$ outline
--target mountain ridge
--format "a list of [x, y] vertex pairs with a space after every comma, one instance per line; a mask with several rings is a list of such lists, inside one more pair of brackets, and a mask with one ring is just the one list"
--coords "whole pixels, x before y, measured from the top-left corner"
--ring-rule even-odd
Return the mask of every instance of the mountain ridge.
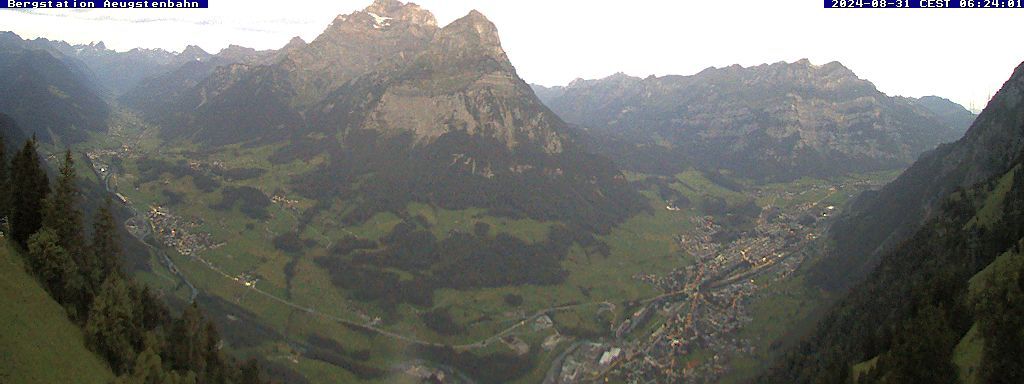
[[[897, 244], [918, 228], [919, 224], [928, 219], [943, 197], [955, 190], [981, 182], [1005, 170], [1024, 148], [1024, 108], [1019, 108], [1024, 96], [1024, 63], [1021, 63], [963, 136], [958, 142], [943, 145], [925, 154], [898, 178], [879, 192], [863, 196], [856, 200], [847, 214], [840, 217], [830, 231], [830, 237], [837, 241], [835, 253], [823, 260], [814, 272], [817, 276], [814, 280], [827, 287], [841, 289], [865, 274], [876, 264], [880, 253]], [[829, 276], [837, 270], [852, 276], [846, 279], [834, 279]]]
[[[293, 50], [271, 63], [238, 63], [218, 67], [193, 85], [176, 92], [171, 102], [140, 106], [145, 114], [165, 128], [160, 133], [169, 140], [194, 142], [212, 150], [231, 143], [256, 146], [286, 143], [279, 153], [301, 145], [306, 153], [327, 154], [331, 160], [324, 166], [293, 180], [302, 194], [321, 201], [338, 197], [363, 201], [366, 207], [347, 216], [354, 221], [379, 210], [402, 211], [406, 202], [419, 201], [455, 209], [481, 206], [504, 215], [521, 215], [548, 220], [565, 220], [579, 226], [604, 231], [628, 215], [647, 208], [612, 163], [584, 152], [575, 131], [544, 106], [519, 76], [503, 50], [496, 26], [477, 10], [440, 28], [431, 13], [414, 4], [380, 0], [362, 10], [339, 16], [312, 43], [293, 46]], [[531, 183], [549, 202], [513, 186], [518, 183]], [[330, 182], [314, 180], [325, 174], [335, 175]], [[401, 160], [386, 159], [374, 150], [389, 153]], [[432, 182], [421, 175], [446, 175]], [[382, 192], [374, 183], [393, 186]], [[552, 205], [566, 205], [568, 209], [552, 209]], [[470, 191], [457, 185], [476, 185]]]
[[[930, 151], [884, 189], [862, 197], [826, 234], [836, 248], [823, 259], [809, 265], [807, 282], [814, 288], [848, 289], [805, 340], [776, 362], [758, 382], [959, 382], [1015, 382], [1020, 378], [1020, 290], [1024, 283], [1020, 253], [1024, 233], [1024, 63], [1020, 64], [985, 108], [963, 138]], [[960, 345], [976, 343], [979, 354], [965, 357]], [[858, 372], [853, 366], [867, 367]]]
[[[640, 78], [619, 73], [599, 80], [575, 80], [565, 87], [535, 87], [547, 105], [564, 119], [610, 141], [596, 143], [598, 150], [634, 167], [625, 151], [668, 151], [676, 161], [725, 168], [751, 179], [792, 179], [804, 176], [821, 177], [845, 173], [893, 169], [908, 165], [921, 153], [942, 142], [955, 140], [967, 127], [947, 124], [921, 105], [885, 95], [838, 61], [817, 66], [804, 59], [791, 63], [782, 62], [748, 67], [736, 65], [720, 68], [711, 67], [689, 76], [674, 75]], [[617, 139], [627, 144], [614, 144]]]

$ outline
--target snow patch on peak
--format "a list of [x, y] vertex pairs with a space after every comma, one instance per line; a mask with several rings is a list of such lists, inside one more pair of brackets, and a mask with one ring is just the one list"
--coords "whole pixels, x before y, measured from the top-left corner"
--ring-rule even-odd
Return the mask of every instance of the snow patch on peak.
[[393, 18], [389, 17], [381, 16], [375, 13], [371, 12], [367, 12], [374, 20], [374, 28], [378, 29], [389, 26]]

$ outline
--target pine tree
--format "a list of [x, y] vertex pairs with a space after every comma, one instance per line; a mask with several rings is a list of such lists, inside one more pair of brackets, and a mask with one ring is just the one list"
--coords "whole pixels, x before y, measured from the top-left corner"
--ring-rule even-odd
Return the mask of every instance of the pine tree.
[[34, 138], [25, 143], [24, 147], [13, 157], [10, 169], [11, 212], [9, 217], [11, 237], [23, 248], [27, 247], [28, 238], [42, 227], [42, 219], [43, 203], [50, 191], [48, 178], [41, 165], [36, 149], [36, 143]]
[[979, 328], [984, 338], [983, 357], [979, 370], [982, 382], [993, 383], [1020, 383], [1024, 378], [1024, 362], [1021, 357], [1024, 353], [1024, 258], [1016, 257], [994, 271], [985, 283], [984, 288], [977, 297], [975, 313], [977, 313]]
[[133, 334], [137, 328], [133, 324], [133, 310], [128, 285], [118, 276], [111, 276], [103, 284], [92, 304], [84, 331], [90, 346], [107, 359], [115, 373], [127, 372], [135, 358], [135, 352], [132, 341], [138, 339]]
[[157, 336], [152, 333], [148, 333], [146, 338], [145, 347], [136, 359], [131, 372], [122, 376], [117, 379], [116, 384], [182, 384], [195, 383], [196, 381], [194, 374], [185, 375], [184, 377], [176, 372], [166, 370], [159, 352], [162, 348]]
[[134, 284], [132, 290], [133, 308], [135, 308], [136, 318], [134, 322], [143, 330], [148, 331], [155, 329], [160, 326], [167, 324], [170, 317], [169, 311], [152, 292], [149, 286], [144, 285]]
[[205, 340], [203, 341], [205, 360], [206, 372], [202, 375], [205, 383], [223, 383], [227, 382], [228, 376], [228, 368], [220, 351], [221, 343], [219, 334], [213, 322], [208, 321], [205, 326]]
[[956, 368], [952, 363], [952, 351], [958, 339], [948, 324], [945, 311], [940, 307], [936, 307], [929, 304], [920, 310], [904, 327], [903, 332], [896, 335], [893, 346], [888, 356], [887, 363], [889, 370], [887, 381], [895, 383], [953, 383], [957, 381]]
[[[207, 340], [205, 324], [203, 317], [196, 303], [194, 301], [191, 306], [186, 307], [181, 316], [174, 324], [170, 333], [168, 351], [173, 369], [178, 371], [185, 372], [190, 370], [201, 376], [206, 370], [206, 349], [205, 344]], [[199, 382], [203, 382], [201, 377]]]
[[67, 308], [72, 318], [77, 318], [79, 314], [76, 298], [83, 285], [76, 264], [67, 252], [60, 246], [57, 235], [50, 229], [44, 228], [32, 236], [28, 242], [28, 251], [29, 263], [34, 271], [53, 298]]
[[53, 190], [47, 199], [43, 225], [52, 229], [57, 234], [59, 243], [73, 258], [83, 271], [90, 271], [94, 269], [94, 265], [84, 251], [82, 214], [78, 207], [79, 191], [77, 185], [77, 179], [74, 161], [71, 151], [66, 149], [64, 158], [59, 170], [59, 175]]
[[241, 366], [239, 376], [238, 382], [242, 384], [258, 384], [264, 382], [259, 363], [255, 359], [251, 359]]
[[95, 260], [95, 267], [91, 274], [91, 279], [94, 284], [102, 283], [109, 275], [122, 275], [121, 262], [122, 249], [119, 242], [116, 224], [112, 212], [112, 202], [108, 197], [105, 202], [96, 213], [93, 222], [93, 235], [91, 246], [92, 259]]

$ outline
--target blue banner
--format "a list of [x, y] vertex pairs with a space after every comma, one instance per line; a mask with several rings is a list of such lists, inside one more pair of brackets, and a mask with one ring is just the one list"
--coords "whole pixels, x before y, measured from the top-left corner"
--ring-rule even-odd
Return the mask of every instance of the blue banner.
[[155, 1], [151, 0], [135, 1], [87, 0], [41, 0], [29, 1], [7, 0], [0, 0], [0, 8], [15, 9], [132, 9], [181, 9], [208, 8], [208, 0], [172, 1]]
[[933, 8], [943, 9], [944, 8], [954, 8], [961, 9], [965, 8], [976, 9], [1024, 9], [1024, 0], [824, 0], [824, 8], [866, 8], [870, 9]]

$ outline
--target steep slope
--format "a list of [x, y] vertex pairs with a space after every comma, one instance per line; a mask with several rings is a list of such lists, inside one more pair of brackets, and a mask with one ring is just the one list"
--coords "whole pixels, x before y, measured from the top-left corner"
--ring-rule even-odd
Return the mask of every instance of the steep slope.
[[363, 10], [338, 16], [330, 26], [306, 47], [289, 55], [281, 64], [292, 75], [298, 94], [297, 104], [307, 105], [320, 101], [324, 96], [355, 77], [376, 71], [389, 71], [405, 65], [424, 50], [439, 28], [433, 14], [412, 3], [405, 4], [396, 0], [378, 0]]
[[188, 46], [183, 52], [175, 53], [160, 49], [147, 49], [137, 48], [124, 52], [118, 52], [107, 48], [103, 42], [88, 44], [72, 45], [62, 41], [55, 41], [39, 38], [32, 41], [33, 45], [58, 51], [66, 56], [80, 61], [92, 72], [95, 81], [109, 96], [118, 97], [139, 84], [144, 79], [165, 73], [183, 64], [194, 61], [206, 61], [212, 56], [197, 46]]
[[[585, 127], [597, 137], [596, 147], [633, 167], [641, 168], [649, 165], [629, 160], [635, 151], [668, 151], [670, 161], [677, 164], [694, 163], [704, 166], [729, 169], [742, 176], [760, 180], [784, 180], [808, 176], [822, 177], [845, 173], [899, 168], [912, 162], [918, 155], [940, 143], [958, 139], [966, 127], [952, 126], [921, 105], [885, 95], [838, 62], [817, 66], [805, 60], [792, 63], [778, 63], [745, 68], [737, 65], [724, 68], [710, 68], [694, 75], [639, 78], [618, 74], [599, 80], [577, 80], [562, 88], [538, 88], [547, 98], [544, 102], [566, 121]], [[631, 145], [624, 150], [619, 140]]]
[[65, 382], [88, 383], [107, 383], [113, 381], [113, 374], [101, 359], [86, 348], [80, 329], [68, 320], [62, 307], [51, 299], [47, 293], [25, 270], [21, 257], [12, 251], [6, 240], [0, 239], [0, 292], [4, 305], [0, 306], [0, 325], [4, 329], [0, 334], [0, 381], [14, 383], [50, 383]]
[[[176, 68], [155, 74], [137, 81], [134, 86], [127, 90], [117, 99], [124, 105], [143, 112], [149, 117], [156, 118], [167, 115], [172, 112], [166, 108], [175, 105], [167, 102], [171, 100], [181, 100], [188, 92], [214, 73], [218, 68], [239, 63], [253, 65], [273, 60], [281, 54], [296, 49], [304, 44], [300, 38], [297, 42], [294, 38], [290, 44], [279, 51], [257, 51], [253, 49], [232, 45], [215, 55], [194, 58], [190, 60], [177, 60], [182, 62]], [[198, 52], [189, 53], [183, 52], [181, 56], [196, 56]]]
[[322, 34], [308, 44], [291, 48], [263, 63], [244, 63], [218, 69], [198, 84], [158, 109], [142, 108], [143, 112], [164, 126], [163, 135], [170, 138], [186, 138], [214, 145], [256, 140], [265, 142], [279, 140], [301, 132], [307, 126], [300, 116], [348, 81], [371, 72], [394, 70], [407, 63], [424, 50], [438, 28], [432, 14], [413, 4], [381, 0], [360, 11], [338, 16]]
[[479, 207], [504, 215], [564, 221], [601, 232], [646, 206], [609, 160], [583, 152], [572, 130], [540, 102], [526, 83], [519, 78], [502, 48], [495, 26], [476, 10], [440, 29], [430, 13], [413, 4], [379, 0], [360, 12], [338, 16], [325, 32], [308, 45], [296, 47], [277, 62], [264, 65], [238, 64], [223, 66], [169, 104], [147, 108], [163, 126], [167, 138], [189, 140], [214, 148], [233, 143], [256, 145], [287, 143], [275, 157], [290, 158], [297, 152], [330, 154], [330, 162], [293, 180], [294, 191], [326, 203], [337, 197], [360, 205], [344, 219], [355, 223], [381, 211], [402, 211], [407, 203], [417, 201], [455, 209]]
[[95, 85], [83, 73], [82, 68], [47, 51], [32, 48], [14, 34], [5, 33], [0, 38], [0, 69], [4, 74], [0, 79], [0, 111], [15, 119], [26, 133], [35, 135], [41, 140], [50, 142], [61, 141], [65, 143], [74, 143], [85, 139], [88, 131], [97, 132], [105, 130], [110, 110], [106, 103], [100, 96]]
[[13, 33], [5, 32], [4, 39], [16, 38], [24, 48], [46, 51], [75, 67], [81, 67], [82, 76], [93, 82], [105, 97], [120, 98], [130, 91], [138, 89], [147, 79], [164, 76], [187, 64], [215, 61], [222, 65], [239, 62], [251, 63], [264, 62], [275, 56], [278, 52], [272, 50], [260, 51], [250, 48], [233, 45], [228, 46], [216, 54], [211, 54], [194, 45], [189, 45], [181, 52], [172, 52], [161, 49], [150, 49], [136, 48], [124, 52], [120, 52], [107, 48], [103, 42], [73, 45], [64, 41], [41, 38], [22, 40]]
[[8, 153], [13, 153], [25, 141], [26, 137], [25, 135], [10, 116], [0, 113], [0, 135], [3, 139], [6, 147], [9, 151]]
[[970, 127], [977, 115], [961, 105], [944, 98], [937, 96], [927, 96], [911, 100], [930, 111], [955, 129], [964, 132]]
[[1024, 66], [1020, 66], [979, 116], [964, 137], [955, 143], [944, 145], [924, 155], [896, 180], [877, 193], [861, 196], [831, 228], [829, 234], [835, 245], [834, 250], [812, 270], [812, 280], [827, 288], [839, 289], [865, 275], [877, 263], [880, 253], [903, 240], [917, 229], [919, 225], [932, 215], [944, 197], [956, 189], [970, 186], [1007, 171], [1024, 146], [1024, 109], [1020, 106], [1024, 98]]
[[546, 153], [561, 153], [566, 134], [564, 124], [543, 107], [526, 84], [519, 78], [500, 45], [496, 28], [479, 12], [474, 11], [440, 30], [424, 51], [398, 72], [377, 71], [352, 82], [353, 87], [376, 83], [365, 90], [374, 93], [366, 103], [349, 109], [337, 108], [353, 95], [362, 96], [360, 91], [334, 93], [339, 99], [327, 98], [315, 119], [317, 126], [327, 126], [354, 114], [366, 117], [348, 128], [361, 127], [394, 136], [409, 131], [417, 140], [430, 142], [449, 132], [460, 131], [469, 135], [496, 139], [513, 150], [523, 144], [536, 144]]
[[762, 378], [764, 382], [843, 382], [851, 379], [851, 366], [877, 357], [873, 370], [859, 369], [865, 373], [858, 382], [954, 382], [965, 357], [955, 355], [959, 339], [978, 339], [979, 333], [967, 334], [977, 323], [985, 350], [978, 373], [995, 382], [1016, 382], [1021, 378], [1011, 376], [1022, 348], [1019, 315], [1024, 306], [1019, 289], [1024, 266], [1015, 261], [1024, 237], [1024, 154], [1021, 136], [1024, 125], [1024, 64], [1020, 65], [962, 140], [927, 154], [900, 177], [876, 195], [867, 197], [856, 210], [837, 224], [829, 235], [836, 239], [838, 255], [815, 267], [819, 284], [858, 281], [856, 275], [878, 264], [874, 270], [831, 310], [813, 334]]

